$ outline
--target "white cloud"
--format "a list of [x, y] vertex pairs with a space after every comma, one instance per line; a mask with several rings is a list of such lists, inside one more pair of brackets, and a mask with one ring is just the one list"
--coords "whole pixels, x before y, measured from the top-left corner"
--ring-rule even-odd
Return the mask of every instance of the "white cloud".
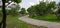
[[35, 3], [33, 2], [29, 2], [30, 5], [35, 5]]
[[38, 1], [43, 1], [41, 0], [40, 0]]

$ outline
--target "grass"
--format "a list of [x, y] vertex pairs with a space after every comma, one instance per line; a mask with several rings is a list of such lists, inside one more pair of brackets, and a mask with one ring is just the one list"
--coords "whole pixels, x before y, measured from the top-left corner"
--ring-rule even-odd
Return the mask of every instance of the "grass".
[[2, 21], [2, 17], [0, 15], [0, 23]]
[[[6, 24], [7, 22], [7, 28], [48, 28], [44, 26], [38, 26], [30, 24], [27, 23], [20, 20], [19, 20], [17, 16], [8, 16], [6, 22], [7, 20]], [[1, 18], [1, 17], [0, 16], [0, 18]]]
[[47, 14], [49, 15], [41, 16], [29, 16], [30, 18], [39, 19], [37, 20], [42, 20], [54, 22], [60, 22], [60, 20], [57, 19], [56, 15], [52, 14]]

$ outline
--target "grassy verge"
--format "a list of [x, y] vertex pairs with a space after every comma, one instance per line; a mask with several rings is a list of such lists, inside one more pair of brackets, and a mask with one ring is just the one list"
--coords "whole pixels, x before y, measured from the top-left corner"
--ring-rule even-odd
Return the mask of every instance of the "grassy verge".
[[42, 20], [54, 22], [60, 22], [60, 20], [57, 19], [56, 15], [52, 14], [47, 14], [49, 15], [41, 16], [29, 16], [30, 18], [39, 19], [37, 20]]
[[6, 22], [7, 20], [6, 24], [7, 22], [7, 28], [46, 28], [48, 27], [38, 26], [29, 24], [25, 22], [19, 20], [17, 16], [8, 16]]

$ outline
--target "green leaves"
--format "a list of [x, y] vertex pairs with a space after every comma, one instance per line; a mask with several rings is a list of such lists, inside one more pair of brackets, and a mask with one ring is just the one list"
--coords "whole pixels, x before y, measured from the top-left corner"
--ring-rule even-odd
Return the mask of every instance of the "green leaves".
[[22, 1], [20, 0], [13, 0], [14, 2], [19, 3]]
[[25, 8], [22, 8], [20, 12], [21, 14], [25, 14], [26, 12]]
[[18, 3], [19, 3], [23, 0], [6, 0], [6, 2], [11, 1]]
[[49, 8], [54, 8], [56, 4], [54, 3], [56, 2], [50, 2], [48, 5]]
[[34, 15], [40, 16], [45, 15], [52, 12], [51, 8], [54, 8], [55, 6], [55, 2], [51, 2], [46, 4], [46, 2], [41, 2], [37, 5], [32, 6], [26, 10], [28, 11], [28, 12]]

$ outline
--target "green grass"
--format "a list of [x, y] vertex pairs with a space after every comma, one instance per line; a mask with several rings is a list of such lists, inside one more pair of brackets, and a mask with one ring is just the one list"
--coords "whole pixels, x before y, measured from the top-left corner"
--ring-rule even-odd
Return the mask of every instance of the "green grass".
[[20, 20], [19, 20], [17, 16], [8, 16], [6, 22], [7, 20], [6, 24], [7, 22], [7, 28], [16, 28], [14, 27], [19, 28], [46, 28], [48, 27], [42, 26], [38, 26], [30, 24], [27, 23]]
[[2, 21], [2, 17], [0, 15], [0, 23]]
[[49, 15], [41, 16], [29, 16], [30, 18], [39, 19], [37, 20], [42, 20], [54, 22], [60, 22], [60, 20], [57, 19], [56, 15], [52, 14], [47, 14]]

